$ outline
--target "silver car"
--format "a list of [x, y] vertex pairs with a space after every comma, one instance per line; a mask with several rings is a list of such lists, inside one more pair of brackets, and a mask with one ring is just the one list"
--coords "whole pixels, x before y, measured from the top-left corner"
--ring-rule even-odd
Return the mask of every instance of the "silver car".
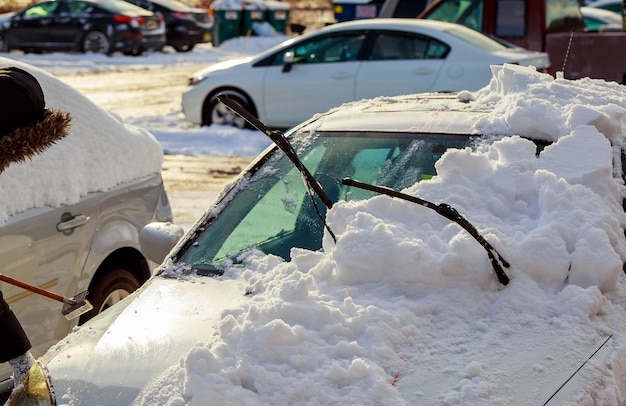
[[[32, 353], [37, 358], [75, 327], [127, 296], [149, 278], [156, 264], [147, 260], [140, 250], [139, 234], [144, 225], [156, 221], [172, 222], [172, 213], [161, 177], [162, 149], [156, 140], [147, 131], [125, 125], [120, 119], [98, 107], [78, 92], [41, 70], [6, 58], [0, 58], [0, 67], [12, 65], [29, 71], [40, 81], [47, 105], [71, 113], [72, 123], [69, 135], [48, 150], [26, 162], [9, 166], [0, 176], [0, 192], [3, 196], [0, 205], [0, 273], [70, 298], [86, 290], [94, 309], [70, 321], [62, 313], [63, 304], [3, 282], [0, 289], [24, 328], [33, 346]], [[0, 391], [8, 390], [13, 383], [9, 364], [0, 364]]]

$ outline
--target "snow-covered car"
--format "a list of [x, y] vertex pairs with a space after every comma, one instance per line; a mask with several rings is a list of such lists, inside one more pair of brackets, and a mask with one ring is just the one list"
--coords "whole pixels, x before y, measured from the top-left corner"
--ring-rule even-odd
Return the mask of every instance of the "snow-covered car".
[[428, 92], [447, 92], [479, 89], [490, 81], [490, 65], [508, 63], [531, 65], [541, 70], [549, 70], [550, 64], [548, 56], [544, 53], [508, 47], [478, 32], [463, 26], [443, 22], [412, 19], [381, 19], [377, 18], [338, 23], [286, 41], [255, 56], [214, 64], [193, 74], [188, 87], [182, 94], [182, 104], [185, 121], [202, 125], [223, 124], [241, 127], [246, 123], [216, 100], [217, 94], [226, 93], [236, 99], [263, 122], [271, 127], [288, 128], [342, 103], [366, 98]]
[[[494, 66], [491, 84], [475, 92], [395, 96], [353, 102], [319, 115], [289, 131], [285, 140], [276, 130], [264, 133], [276, 142], [232, 183], [164, 260], [159, 273], [124, 301], [83, 325], [44, 355], [17, 396], [24, 396], [47, 381], [62, 404], [236, 404], [259, 405], [361, 404], [602, 405], [623, 404], [626, 396], [626, 277], [621, 269], [626, 257], [623, 152], [626, 87], [598, 80], [569, 81], [515, 65]], [[156, 223], [144, 229], [142, 242], [155, 257], [176, 239], [174, 227]], [[219, 100], [236, 109], [236, 105], [222, 96]]]
[[621, 15], [623, 6], [621, 0], [594, 0], [596, 1], [587, 2], [584, 4], [588, 7], [604, 9], [615, 13]]
[[[44, 152], [22, 163], [12, 165], [0, 174], [0, 192], [3, 196], [0, 205], [0, 273], [68, 298], [88, 290], [87, 298], [95, 309], [70, 321], [62, 314], [63, 304], [6, 283], [0, 283], [2, 293], [23, 326], [33, 346], [33, 355], [40, 356], [52, 345], [69, 333], [76, 325], [118, 302], [148, 279], [158, 264], [150, 261], [141, 251], [138, 234], [145, 225], [155, 221], [172, 221], [172, 212], [161, 176], [163, 155], [160, 144], [145, 130], [126, 125], [116, 116], [98, 107], [77, 91], [44, 71], [7, 58], [0, 58], [0, 67], [17, 66], [32, 73], [41, 84], [48, 107], [70, 113], [72, 120], [69, 135]], [[1, 364], [0, 369], [0, 390], [6, 390], [12, 385], [9, 364]]]
[[622, 31], [622, 21], [621, 14], [597, 7], [580, 7], [581, 12], [585, 23], [585, 28], [590, 31]]

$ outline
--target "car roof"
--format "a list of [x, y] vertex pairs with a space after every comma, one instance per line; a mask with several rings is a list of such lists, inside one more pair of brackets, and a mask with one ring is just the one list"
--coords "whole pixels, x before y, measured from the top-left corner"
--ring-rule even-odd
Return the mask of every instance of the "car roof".
[[478, 135], [479, 131], [475, 127], [475, 123], [482, 117], [488, 115], [489, 111], [478, 109], [469, 101], [465, 101], [456, 94], [438, 93], [417, 94], [393, 97], [380, 97], [376, 99], [347, 103], [323, 114], [317, 115], [299, 128], [306, 131], [394, 132], [404, 132]]
[[621, 3], [621, 1], [619, 0], [596, 0], [586, 4], [586, 6], [593, 7], [597, 7], [607, 5], [612, 5], [617, 3]]
[[329, 25], [318, 30], [317, 32], [324, 31], [330, 31], [342, 29], [348, 29], [352, 28], [359, 29], [367, 28], [378, 29], [383, 29], [387, 28], [392, 29], [416, 27], [421, 27], [439, 31], [445, 31], [454, 28], [461, 27], [470, 30], [470, 28], [457, 24], [443, 21], [419, 19], [413, 18], [372, 18], [370, 19], [362, 19], [343, 22]]

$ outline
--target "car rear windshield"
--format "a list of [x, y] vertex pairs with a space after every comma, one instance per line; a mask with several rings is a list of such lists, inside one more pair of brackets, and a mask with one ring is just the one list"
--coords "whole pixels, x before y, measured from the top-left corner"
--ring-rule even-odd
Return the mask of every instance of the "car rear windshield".
[[127, 14], [136, 15], [148, 15], [152, 13], [142, 8], [135, 5], [122, 0], [107, 0], [96, 3], [103, 8], [113, 13]]
[[[183, 261], [199, 271], [218, 272], [225, 265], [237, 264], [237, 255], [253, 248], [289, 259], [291, 248], [296, 247], [317, 250], [321, 249], [324, 226], [310, 197], [307, 193], [301, 176], [292, 163], [279, 150], [274, 150], [252, 172], [250, 176], [234, 187], [235, 192], [226, 197], [217, 207], [222, 207], [218, 214], [211, 214], [203, 230], [182, 256]], [[291, 141], [302, 161], [333, 202], [340, 200], [358, 200], [372, 197], [372, 192], [341, 185], [341, 179], [348, 177], [363, 182], [401, 190], [419, 181], [429, 180], [436, 173], [434, 164], [448, 148], [463, 148], [471, 142], [471, 136], [401, 133], [334, 132], [303, 136]], [[316, 198], [317, 209], [323, 217], [326, 211], [324, 205]]]
[[504, 51], [508, 49], [505, 45], [477, 31], [459, 26], [454, 28], [448, 29], [446, 32], [451, 35], [456, 37], [461, 40], [473, 45], [478, 48], [488, 51]]

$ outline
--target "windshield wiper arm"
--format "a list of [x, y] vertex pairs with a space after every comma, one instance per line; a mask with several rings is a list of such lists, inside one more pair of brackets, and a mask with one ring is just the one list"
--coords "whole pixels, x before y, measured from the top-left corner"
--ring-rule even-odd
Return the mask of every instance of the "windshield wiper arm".
[[243, 106], [226, 94], [218, 94], [217, 99], [236, 113], [252, 126], [266, 135], [285, 155], [302, 175], [307, 191], [311, 197], [316, 212], [322, 221], [325, 227], [336, 243], [336, 238], [333, 232], [329, 228], [319, 210], [311, 192], [311, 188], [326, 207], [328, 209], [332, 208], [333, 203], [320, 185], [298, 157], [296, 152], [292, 146], [281, 131], [269, 128], [263, 123], [246, 110]]
[[508, 268], [510, 265], [498, 252], [478, 231], [474, 226], [455, 209], [446, 203], [436, 204], [420, 198], [402, 193], [389, 188], [367, 184], [348, 178], [343, 178], [342, 184], [359, 188], [401, 199], [418, 204], [431, 209], [446, 218], [458, 224], [464, 229], [477, 241], [485, 248], [497, 277], [501, 284], [506, 285], [509, 283], [509, 279], [502, 267]]

